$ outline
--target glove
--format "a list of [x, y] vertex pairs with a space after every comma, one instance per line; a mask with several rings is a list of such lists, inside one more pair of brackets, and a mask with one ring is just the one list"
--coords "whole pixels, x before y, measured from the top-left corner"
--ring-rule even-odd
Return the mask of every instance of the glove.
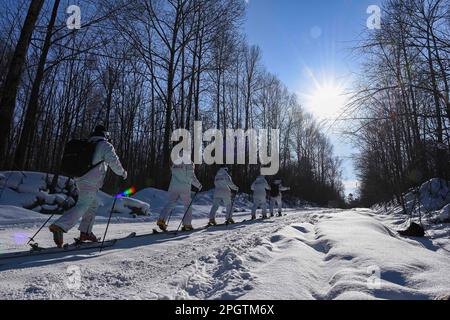
[[124, 172], [123, 176], [122, 174], [123, 180], [127, 180], [128, 175], [127, 171], [124, 171]]

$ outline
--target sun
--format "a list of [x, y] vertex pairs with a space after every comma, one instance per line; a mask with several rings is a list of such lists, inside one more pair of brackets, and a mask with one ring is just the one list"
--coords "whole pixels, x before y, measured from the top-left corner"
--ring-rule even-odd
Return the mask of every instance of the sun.
[[336, 117], [345, 105], [346, 103], [346, 99], [343, 86], [332, 81], [327, 81], [323, 83], [315, 83], [311, 93], [306, 95], [306, 105], [307, 109], [322, 118]]

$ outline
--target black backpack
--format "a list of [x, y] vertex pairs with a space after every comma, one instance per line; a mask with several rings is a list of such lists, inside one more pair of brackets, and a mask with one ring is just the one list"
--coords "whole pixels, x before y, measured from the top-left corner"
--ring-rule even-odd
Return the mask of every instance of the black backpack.
[[101, 164], [103, 161], [95, 165], [92, 164], [94, 155], [98, 142], [90, 142], [87, 140], [71, 140], [66, 144], [64, 154], [62, 159], [61, 168], [61, 173], [65, 176], [72, 178], [79, 178], [85, 175], [91, 170]]
[[280, 194], [280, 185], [273, 183], [272, 183], [271, 187], [270, 196], [274, 198], [279, 196]]

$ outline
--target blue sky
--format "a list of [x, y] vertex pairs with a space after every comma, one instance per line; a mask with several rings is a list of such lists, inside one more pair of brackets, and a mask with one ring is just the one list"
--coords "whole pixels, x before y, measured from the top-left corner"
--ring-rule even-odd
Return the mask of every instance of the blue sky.
[[[357, 57], [349, 50], [357, 44], [357, 40], [361, 38], [361, 34], [366, 31], [366, 22], [369, 17], [366, 9], [371, 5], [379, 5], [381, 1], [375, 0], [248, 0], [248, 7], [247, 18], [245, 25], [247, 36], [250, 43], [260, 46], [263, 52], [263, 62], [269, 71], [277, 75], [292, 91], [297, 93], [305, 109], [313, 113], [320, 119], [329, 123], [339, 115], [339, 105], [345, 104], [345, 96], [341, 94], [350, 88], [355, 75], [359, 70], [359, 64], [361, 57]], [[355, 192], [357, 183], [352, 161], [350, 157], [357, 151], [338, 134], [337, 128], [326, 125], [327, 132], [335, 147], [335, 153], [344, 159], [344, 178], [347, 192]]]

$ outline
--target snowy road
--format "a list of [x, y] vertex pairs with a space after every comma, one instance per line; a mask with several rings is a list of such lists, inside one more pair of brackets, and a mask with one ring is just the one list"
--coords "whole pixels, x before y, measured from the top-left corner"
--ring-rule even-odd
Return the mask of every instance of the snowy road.
[[[402, 239], [386, 227], [391, 222], [373, 217], [373, 212], [369, 210], [346, 211], [318, 210], [307, 210], [298, 212], [290, 212], [287, 216], [262, 222], [251, 222], [227, 228], [223, 227], [175, 237], [164, 235], [122, 241], [113, 248], [102, 253], [88, 252], [62, 257], [50, 256], [23, 260], [0, 266], [0, 299], [375, 299], [432, 299], [447, 296], [450, 292], [450, 254], [442, 244], [449, 244], [441, 239], [439, 247], [430, 240], [417, 241], [410, 239]], [[146, 234], [154, 227], [151, 223], [121, 223], [112, 225], [110, 237], [122, 237], [133, 231]], [[15, 226], [0, 230], [2, 243], [21, 232], [20, 227]], [[100, 235], [105, 225], [99, 224], [96, 230]], [[196, 220], [196, 226], [204, 225], [205, 221]]]

